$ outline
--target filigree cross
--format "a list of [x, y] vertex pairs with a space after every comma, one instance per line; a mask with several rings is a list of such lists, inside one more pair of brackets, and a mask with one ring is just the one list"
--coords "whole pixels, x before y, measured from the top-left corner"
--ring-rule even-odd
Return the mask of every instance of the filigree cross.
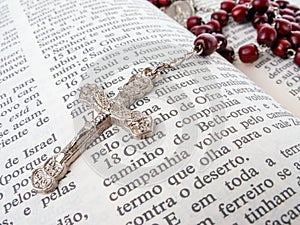
[[133, 75], [113, 100], [107, 97], [103, 89], [94, 84], [88, 84], [82, 87], [79, 97], [82, 102], [88, 105], [95, 110], [98, 114], [94, 120], [85, 124], [76, 137], [58, 154], [49, 158], [43, 166], [34, 170], [31, 178], [33, 186], [37, 192], [44, 193], [52, 192], [58, 185], [59, 180], [64, 177], [69, 167], [82, 152], [96, 137], [113, 124], [116, 124], [122, 127], [131, 133], [135, 138], [140, 139], [146, 138], [153, 135], [153, 122], [152, 118], [138, 111], [132, 111], [127, 108], [138, 99], [143, 97], [153, 89], [152, 81], [150, 77], [141, 75]]
[[115, 98], [111, 99], [107, 97], [103, 89], [94, 84], [88, 84], [82, 87], [80, 94], [81, 101], [87, 104], [98, 113], [96, 117], [85, 125], [65, 148], [59, 153], [49, 158], [42, 167], [35, 169], [32, 174], [31, 179], [34, 188], [37, 192], [44, 193], [48, 193], [54, 191], [57, 186], [59, 181], [64, 177], [67, 172], [69, 167], [76, 159], [89, 145], [94, 139], [113, 124], [116, 124], [128, 131], [136, 138], [142, 139], [153, 135], [153, 121], [151, 117], [143, 114], [138, 111], [132, 111], [127, 108], [137, 100], [143, 97], [153, 89], [152, 79], [153, 79], [166, 68], [176, 67], [192, 57], [198, 54], [199, 51], [194, 49], [192, 52], [189, 52], [178, 58], [168, 63], [164, 63], [154, 69], [149, 68], [145, 68], [141, 74], [131, 76], [128, 82], [122, 88]]

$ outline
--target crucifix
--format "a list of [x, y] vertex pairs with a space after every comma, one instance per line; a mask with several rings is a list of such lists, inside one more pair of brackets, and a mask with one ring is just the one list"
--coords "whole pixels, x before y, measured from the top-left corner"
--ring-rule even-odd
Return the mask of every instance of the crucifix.
[[79, 97], [82, 102], [88, 105], [98, 113], [96, 117], [91, 121], [86, 123], [82, 129], [78, 133], [61, 152], [49, 158], [42, 167], [36, 168], [32, 173], [31, 179], [34, 189], [40, 193], [49, 193], [55, 190], [59, 182], [66, 174], [70, 166], [89, 145], [94, 139], [113, 124], [120, 126], [131, 133], [136, 139], [143, 139], [153, 135], [153, 121], [151, 117], [138, 111], [132, 111], [128, 109], [130, 105], [150, 92], [153, 88], [152, 80], [166, 68], [175, 67], [179, 65], [186, 60], [197, 54], [197, 51], [192, 51], [177, 59], [169, 63], [164, 63], [154, 69], [149, 68], [145, 68], [141, 74], [131, 76], [128, 82], [122, 88], [115, 98], [111, 99], [107, 97], [103, 89], [94, 84], [88, 84], [82, 87], [80, 93]]

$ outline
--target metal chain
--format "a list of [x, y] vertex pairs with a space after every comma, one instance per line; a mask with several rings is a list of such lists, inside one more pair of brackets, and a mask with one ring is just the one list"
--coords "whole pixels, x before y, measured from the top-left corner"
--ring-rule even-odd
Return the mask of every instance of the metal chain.
[[184, 62], [187, 61], [193, 57], [193, 56], [201, 54], [203, 50], [200, 46], [198, 51], [194, 49], [190, 52], [186, 53], [182, 56], [174, 59], [171, 61], [166, 63], [162, 63], [162, 65], [158, 66], [154, 69], [153, 69], [149, 67], [145, 68], [142, 72], [142, 74], [151, 78], [152, 79], [156, 78], [161, 72], [168, 68], [176, 67], [180, 65]]

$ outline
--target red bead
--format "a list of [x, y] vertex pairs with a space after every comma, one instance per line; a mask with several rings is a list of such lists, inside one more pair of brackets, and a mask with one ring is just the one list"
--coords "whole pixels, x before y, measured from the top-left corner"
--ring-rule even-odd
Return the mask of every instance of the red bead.
[[296, 12], [300, 9], [299, 8], [297, 5], [289, 4], [286, 6], [289, 10], [290, 9], [295, 12]]
[[250, 0], [239, 0], [238, 3], [238, 4], [242, 4], [249, 3], [252, 1]]
[[290, 9], [286, 8], [282, 9], [281, 8], [279, 12], [280, 14], [281, 15], [287, 15], [294, 16], [294, 11]]
[[197, 16], [192, 16], [188, 18], [187, 21], [187, 28], [190, 29], [194, 26], [199, 25], [203, 24], [202, 23], [202, 18]]
[[200, 52], [200, 55], [205, 56], [209, 55], [216, 51], [217, 47], [218, 47], [218, 43], [216, 38], [212, 35], [207, 33], [203, 34], [200, 34], [196, 39], [194, 42], [195, 47], [193, 48], [197, 51]]
[[222, 33], [222, 27], [219, 21], [217, 20], [212, 20], [208, 22], [205, 24], [211, 27], [211, 31], [214, 32], [218, 33]]
[[246, 20], [247, 18], [248, 13], [248, 9], [246, 5], [238, 5], [234, 7], [231, 12], [232, 16], [234, 20], [234, 21], [238, 22], [242, 22]]
[[257, 40], [258, 44], [263, 45], [265, 45], [269, 47], [276, 43], [277, 37], [277, 33], [275, 29], [268, 24], [266, 24], [261, 26], [260, 27], [257, 32]]
[[265, 13], [268, 9], [269, 5], [269, 1], [267, 0], [253, 0], [252, 3], [252, 5], [255, 11], [262, 14]]
[[287, 20], [291, 22], [296, 22], [296, 21], [295, 17], [285, 14], [286, 15], [282, 15], [282, 18]]
[[300, 31], [300, 24], [293, 22], [291, 23], [292, 27], [292, 31]]
[[170, 5], [171, 3], [171, 1], [169, 0], [158, 0], [159, 6], [162, 7], [166, 7]]
[[210, 26], [206, 25], [195, 25], [197, 26], [193, 26], [190, 30], [191, 32], [197, 36], [200, 34], [205, 33], [211, 33], [211, 31], [212, 31]]
[[[277, 2], [270, 1], [269, 4], [271, 6], [275, 8], [279, 8], [279, 4], [275, 3]], [[269, 9], [270, 9], [270, 8], [269, 7]]]
[[253, 44], [247, 44], [249, 45], [245, 45], [240, 48], [238, 54], [239, 52], [239, 57], [242, 62], [247, 63], [251, 63], [255, 61], [259, 58], [259, 54], [257, 46]]
[[220, 50], [226, 48], [227, 44], [227, 40], [225, 36], [222, 34], [214, 34], [215, 38], [217, 39], [218, 45], [218, 50]]
[[277, 30], [278, 34], [284, 35], [288, 35], [291, 31], [292, 30], [292, 26], [291, 24], [288, 20], [282, 19], [276, 19], [275, 22], [275, 29]]
[[158, 0], [149, 0], [147, 1], [153, 4], [153, 5], [158, 6]]
[[294, 63], [298, 66], [300, 66], [300, 48], [298, 48], [295, 54], [294, 59]]
[[226, 1], [222, 1], [221, 4], [220, 8], [223, 10], [224, 10], [229, 13], [230, 13], [232, 9], [235, 5], [235, 2], [231, 0], [224, 0]]
[[221, 10], [218, 10], [213, 13], [212, 12], [211, 19], [218, 20], [222, 26], [224, 26], [228, 24], [229, 17], [228, 13], [224, 10], [220, 9]]
[[291, 49], [291, 43], [287, 40], [282, 38], [277, 41], [277, 42], [271, 49], [274, 54], [282, 58], [287, 58], [288, 54], [288, 49]]
[[267, 14], [264, 13], [264, 14], [255, 13], [254, 18], [252, 20], [252, 24], [254, 28], [256, 28], [261, 24], [267, 23], [268, 22], [268, 18]]
[[289, 39], [288, 39], [292, 45], [293, 49], [295, 50], [299, 48], [300, 46], [300, 31], [292, 31], [290, 37], [289, 35]]
[[161, 7], [166, 7], [170, 5], [171, 5], [171, 1], [169, 0], [158, 0], [158, 5]]
[[286, 8], [286, 6], [290, 3], [288, 1], [284, 0], [278, 0], [274, 1], [279, 5], [280, 8]]
[[218, 50], [218, 53], [222, 56], [227, 60], [232, 63], [234, 60], [234, 49], [231, 47], [227, 47], [224, 49]]

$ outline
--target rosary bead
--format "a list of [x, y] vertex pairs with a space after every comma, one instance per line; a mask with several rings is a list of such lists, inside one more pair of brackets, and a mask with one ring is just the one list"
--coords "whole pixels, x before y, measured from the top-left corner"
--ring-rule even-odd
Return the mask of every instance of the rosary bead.
[[[275, 3], [277, 2], [270, 1], [269, 4], [271, 6], [275, 8], [279, 8], [279, 4]], [[269, 7], [269, 9], [270, 9], [270, 8]]]
[[295, 17], [285, 14], [286, 15], [282, 15], [282, 18], [287, 20], [291, 22], [296, 22], [296, 21]]
[[226, 47], [225, 49], [217, 50], [218, 53], [231, 63], [234, 61], [234, 49], [231, 47]]
[[212, 12], [211, 19], [218, 20], [222, 26], [224, 26], [228, 24], [229, 17], [228, 13], [224, 10], [220, 9], [221, 10], [218, 10], [213, 13]]
[[248, 13], [248, 9], [246, 5], [238, 5], [236, 6], [232, 9], [231, 14], [234, 20], [234, 21], [239, 22], [244, 22], [247, 18]]
[[219, 21], [217, 20], [212, 20], [208, 22], [205, 24], [211, 27], [211, 31], [214, 32], [218, 33], [222, 33], [222, 27]]
[[212, 31], [211, 27], [207, 25], [195, 25], [197, 26], [193, 26], [190, 30], [191, 32], [197, 36], [203, 33], [211, 33]]
[[298, 48], [295, 54], [294, 59], [295, 60], [293, 60], [296, 65], [299, 66], [300, 66], [300, 48]]
[[274, 1], [279, 5], [279, 8], [286, 8], [286, 6], [290, 3], [288, 1], [284, 0], [278, 0]]
[[255, 13], [254, 18], [252, 20], [252, 24], [254, 28], [256, 28], [261, 24], [267, 23], [269, 19], [268, 18], [267, 14], [263, 13], [265, 14]]
[[166, 7], [170, 5], [171, 3], [171, 1], [169, 0], [158, 0], [158, 3], [160, 7]]
[[268, 24], [262, 24], [257, 31], [257, 40], [258, 44], [267, 46], [269, 47], [276, 43], [277, 37], [277, 33], [275, 29], [271, 26]]
[[153, 4], [153, 5], [158, 6], [158, 0], [149, 0], [147, 1]]
[[269, 1], [267, 0], [253, 0], [252, 3], [252, 5], [255, 11], [262, 14], [266, 12], [268, 10], [269, 6]]
[[200, 55], [205, 56], [209, 55], [216, 51], [218, 44], [217, 39], [211, 34], [205, 33], [199, 35], [194, 42], [195, 47], [193, 48], [197, 51], [200, 52]]
[[297, 5], [289, 4], [286, 6], [289, 10], [290, 9], [295, 12], [296, 12], [300, 9], [299, 8]]
[[290, 42], [294, 50], [298, 49], [300, 46], [300, 31], [292, 31], [291, 34], [288, 39]]
[[252, 1], [250, 0], [239, 0], [238, 3], [239, 4], [241, 5], [242, 4], [250, 3]]
[[291, 23], [292, 27], [292, 31], [300, 31], [300, 24], [293, 22]]
[[287, 15], [294, 16], [294, 11], [290, 9], [286, 8], [282, 9], [281, 8], [279, 12], [280, 14], [281, 15]]
[[291, 23], [287, 20], [283, 19], [276, 19], [275, 22], [275, 29], [277, 30], [278, 34], [283, 35], [283, 36], [287, 35], [291, 32], [292, 28], [292, 27]]
[[218, 50], [222, 50], [222, 49], [226, 48], [227, 44], [227, 40], [225, 36], [223, 34], [217, 33], [219, 34], [214, 34], [214, 36], [217, 40], [218, 44]]
[[240, 60], [245, 63], [251, 63], [255, 61], [259, 58], [259, 54], [257, 46], [253, 44], [248, 44], [241, 47], [240, 46], [239, 52], [238, 52]]
[[203, 24], [202, 23], [202, 18], [197, 16], [192, 16], [188, 18], [187, 21], [187, 28], [190, 29], [194, 26], [199, 25]]
[[287, 40], [282, 38], [277, 41], [277, 42], [271, 49], [274, 54], [282, 58], [287, 58], [288, 54], [288, 49], [291, 49], [291, 43]]
[[222, 1], [221, 4], [220, 8], [223, 10], [224, 10], [228, 13], [230, 13], [234, 6], [235, 6], [235, 2], [231, 0], [224, 0], [226, 1]]

